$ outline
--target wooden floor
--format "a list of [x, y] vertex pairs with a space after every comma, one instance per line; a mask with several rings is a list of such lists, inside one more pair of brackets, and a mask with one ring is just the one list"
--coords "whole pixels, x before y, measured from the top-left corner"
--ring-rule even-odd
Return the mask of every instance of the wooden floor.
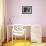
[[7, 43], [6, 43], [2, 46], [31, 46], [31, 42], [29, 41], [20, 40], [16, 40], [16, 41], [11, 42], [13, 41], [11, 41]]
[[16, 40], [12, 41], [14, 42], [11, 41], [7, 43], [6, 43], [2, 46], [46, 46], [46, 43], [31, 43], [30, 41], [18, 40], [14, 41]]

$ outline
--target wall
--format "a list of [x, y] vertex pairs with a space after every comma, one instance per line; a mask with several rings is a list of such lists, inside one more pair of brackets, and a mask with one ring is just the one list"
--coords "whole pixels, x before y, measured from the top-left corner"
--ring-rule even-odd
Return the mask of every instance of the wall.
[[3, 4], [2, 0], [0, 0], [0, 42], [1, 40], [1, 30], [3, 22]]
[[33, 12], [34, 20], [36, 24], [41, 24], [42, 25], [43, 37], [45, 36], [46, 38], [46, 7], [45, 3], [46, 5], [46, 0], [33, 0]]
[[[8, 20], [7, 24], [40, 24], [42, 26], [43, 36], [44, 37], [46, 37], [46, 20], [45, 22], [46, 18], [46, 0], [7, 0], [7, 22]], [[22, 6], [32, 6], [32, 15], [30, 14], [22, 14]], [[10, 19], [9, 20], [9, 18], [10, 18]]]

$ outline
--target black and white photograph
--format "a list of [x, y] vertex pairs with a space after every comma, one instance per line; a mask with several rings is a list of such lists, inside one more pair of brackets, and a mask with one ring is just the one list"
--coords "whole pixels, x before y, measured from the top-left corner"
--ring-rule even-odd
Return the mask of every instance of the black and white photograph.
[[32, 14], [32, 6], [22, 6], [22, 14]]

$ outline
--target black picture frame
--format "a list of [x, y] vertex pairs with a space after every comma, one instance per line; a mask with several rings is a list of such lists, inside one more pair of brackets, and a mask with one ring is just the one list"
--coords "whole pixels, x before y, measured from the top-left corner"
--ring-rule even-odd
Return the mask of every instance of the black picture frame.
[[32, 14], [32, 6], [22, 6], [22, 14]]

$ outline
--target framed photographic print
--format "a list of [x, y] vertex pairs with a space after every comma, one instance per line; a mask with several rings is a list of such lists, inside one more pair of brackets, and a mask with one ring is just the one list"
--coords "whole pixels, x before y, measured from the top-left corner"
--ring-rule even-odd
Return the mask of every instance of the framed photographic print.
[[32, 6], [22, 6], [22, 14], [32, 14]]

